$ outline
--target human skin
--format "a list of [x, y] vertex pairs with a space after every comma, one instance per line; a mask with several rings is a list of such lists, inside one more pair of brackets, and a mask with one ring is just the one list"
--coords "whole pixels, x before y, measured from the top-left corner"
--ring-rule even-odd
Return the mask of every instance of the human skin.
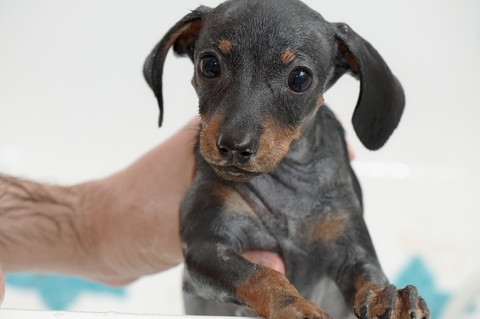
[[[125, 285], [143, 276], [163, 271], [175, 266], [183, 261], [179, 235], [179, 203], [190, 186], [195, 173], [193, 149], [198, 131], [199, 118], [195, 118], [177, 133], [126, 168], [109, 177], [72, 186], [63, 186], [43, 184], [18, 179], [0, 174], [0, 305], [4, 295], [5, 286], [1, 267], [6, 272], [23, 272], [58, 273], [77, 276], [111, 285]], [[279, 255], [266, 251], [246, 251], [242, 255], [251, 261], [285, 273], [284, 265]], [[350, 160], [354, 159], [354, 154], [347, 142]]]
[[[58, 273], [78, 276], [112, 285], [125, 285], [143, 276], [163, 271], [177, 265], [183, 261], [179, 235], [179, 204], [191, 183], [196, 169], [192, 153], [198, 130], [199, 119], [195, 118], [176, 134], [123, 170], [109, 177], [72, 186], [47, 185], [0, 175], [0, 267], [6, 272], [23, 272]], [[243, 252], [247, 259], [284, 273], [283, 262], [278, 255], [265, 251]], [[0, 301], [4, 294], [4, 274], [0, 273]]]

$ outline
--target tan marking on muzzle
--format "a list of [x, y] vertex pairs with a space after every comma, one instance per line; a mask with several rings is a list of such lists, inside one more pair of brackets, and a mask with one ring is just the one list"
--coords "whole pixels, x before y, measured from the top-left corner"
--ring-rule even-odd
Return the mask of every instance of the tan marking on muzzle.
[[266, 172], [271, 170], [276, 167], [288, 152], [291, 142], [300, 138], [301, 133], [299, 128], [289, 128], [281, 127], [270, 118], [267, 118], [264, 122], [264, 128], [259, 141], [258, 150], [255, 156], [245, 165], [245, 169], [256, 172]]
[[[300, 138], [301, 132], [301, 128], [289, 128], [281, 127], [277, 124], [271, 118], [267, 118], [263, 124], [263, 130], [259, 138], [259, 143], [256, 154], [246, 163], [242, 165], [237, 165], [240, 169], [256, 173], [264, 173], [274, 169], [288, 152], [291, 142]], [[200, 151], [205, 160], [211, 164], [219, 165], [226, 164], [219, 153], [217, 146], [217, 140], [220, 130], [220, 124], [223, 118], [223, 114], [217, 113], [210, 119], [202, 119], [202, 126], [200, 134]]]
[[207, 162], [216, 164], [220, 165], [222, 160], [219, 154], [217, 146], [217, 140], [219, 133], [221, 120], [223, 119], [223, 115], [221, 112], [217, 112], [211, 117], [201, 117], [201, 128], [199, 136], [199, 140], [200, 152]]

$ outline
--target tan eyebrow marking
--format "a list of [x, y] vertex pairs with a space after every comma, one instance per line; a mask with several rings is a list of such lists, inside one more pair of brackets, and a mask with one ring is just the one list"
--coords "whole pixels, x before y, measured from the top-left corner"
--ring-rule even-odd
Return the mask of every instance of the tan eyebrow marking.
[[230, 55], [232, 51], [232, 44], [227, 40], [225, 39], [223, 39], [218, 42], [218, 47], [222, 53], [222, 54], [226, 55]]
[[281, 53], [280, 58], [280, 63], [286, 65], [290, 63], [298, 56], [296, 52], [289, 48], [288, 48]]

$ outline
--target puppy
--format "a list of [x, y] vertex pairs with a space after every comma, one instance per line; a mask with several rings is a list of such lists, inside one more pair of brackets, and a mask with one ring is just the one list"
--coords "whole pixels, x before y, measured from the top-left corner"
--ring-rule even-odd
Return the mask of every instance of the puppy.
[[[385, 143], [398, 124], [404, 108], [404, 94], [400, 84], [377, 51], [345, 23], [329, 23], [319, 14], [298, 0], [229, 0], [213, 9], [203, 6], [188, 14], [170, 29], [147, 59], [144, 69], [145, 78], [157, 97], [160, 108], [160, 126], [163, 119], [162, 75], [165, 59], [170, 46], [178, 56], [188, 56], [194, 63], [193, 84], [199, 98], [200, 131], [195, 151], [197, 171], [193, 184], [181, 204], [181, 236], [185, 258], [184, 288], [187, 314], [216, 315], [249, 315], [241, 309], [248, 309], [265, 318], [348, 318], [354, 316], [364, 319], [385, 318], [428, 319], [430, 315], [426, 304], [412, 285], [399, 290], [389, 283], [380, 266], [364, 221], [360, 186], [349, 164], [343, 129], [324, 102], [323, 95], [346, 72], [361, 81], [361, 91], [352, 121], [357, 136], [368, 149], [376, 150]], [[242, 251], [262, 249], [277, 253], [285, 262], [286, 276], [268, 268], [251, 263], [241, 256]]]

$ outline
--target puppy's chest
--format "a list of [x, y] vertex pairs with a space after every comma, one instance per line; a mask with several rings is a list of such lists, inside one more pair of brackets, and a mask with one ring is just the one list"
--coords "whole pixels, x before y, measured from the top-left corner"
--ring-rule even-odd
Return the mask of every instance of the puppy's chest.
[[314, 251], [328, 246], [342, 238], [350, 224], [350, 216], [360, 209], [358, 200], [351, 186], [347, 183], [341, 187], [337, 185], [332, 187], [318, 183], [298, 180], [294, 183], [273, 178], [266, 178], [244, 187], [239, 188], [238, 191], [246, 206], [250, 207], [250, 213], [246, 219], [245, 226], [251, 229], [238, 235], [248, 237], [245, 241], [247, 245], [256, 248], [274, 249], [286, 254], [290, 252], [310, 254]]

